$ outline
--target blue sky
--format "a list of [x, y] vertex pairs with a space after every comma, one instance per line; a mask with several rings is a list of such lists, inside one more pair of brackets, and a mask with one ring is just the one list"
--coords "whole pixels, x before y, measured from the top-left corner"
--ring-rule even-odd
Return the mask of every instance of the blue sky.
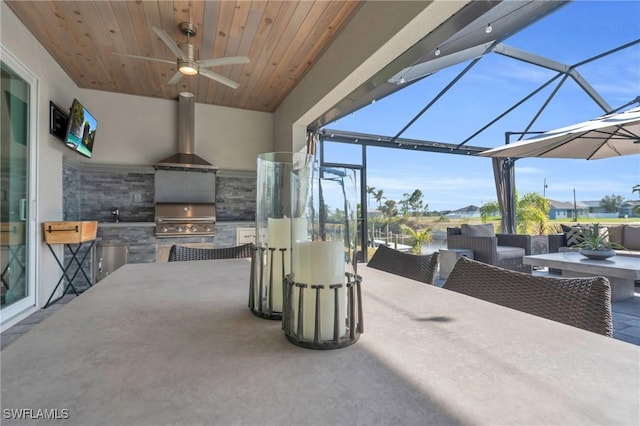
[[[459, 143], [553, 76], [554, 72], [496, 55], [488, 55], [434, 106], [401, 136], [403, 137], [452, 143]], [[478, 205], [496, 199], [491, 160], [484, 158], [369, 147], [367, 157], [368, 185], [383, 190], [386, 197], [399, 201], [402, 195], [420, 189], [431, 210], [457, 209], [470, 204]], [[640, 2], [635, 0], [625, 1], [595, 1], [579, 0], [571, 3], [505, 41], [508, 45], [571, 65], [640, 38]], [[519, 193], [537, 192], [541, 194], [546, 180], [545, 197], [560, 201], [573, 201], [574, 188], [578, 201], [599, 200], [609, 194], [621, 195], [627, 200], [638, 199], [638, 193], [631, 194], [632, 187], [640, 183], [640, 155], [599, 160], [523, 159], [516, 160], [516, 183]], [[466, 63], [439, 72], [413, 85], [326, 126], [326, 128], [393, 136], [465, 67]], [[640, 96], [640, 45], [636, 45], [579, 68], [579, 72], [603, 97], [615, 109]], [[532, 131], [546, 131], [594, 118], [604, 113], [572, 80], [568, 80], [532, 127]], [[506, 131], [523, 131], [554, 88], [553, 84], [469, 142], [472, 146], [495, 147], [504, 144]], [[333, 159], [348, 163], [355, 151], [348, 148], [334, 151]]]

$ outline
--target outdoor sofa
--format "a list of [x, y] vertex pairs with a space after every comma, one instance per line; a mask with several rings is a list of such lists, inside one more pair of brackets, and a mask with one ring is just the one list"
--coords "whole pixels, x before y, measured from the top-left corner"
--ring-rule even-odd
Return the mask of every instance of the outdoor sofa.
[[[608, 232], [609, 240], [623, 246], [624, 250], [620, 249], [616, 250], [616, 254], [640, 257], [640, 224], [615, 224], [613, 225], [601, 225], [602, 228], [606, 228]], [[570, 226], [563, 224], [563, 233], [557, 234], [551, 234], [548, 236], [549, 246], [549, 252], [552, 253], [569, 250], [579, 241], [576, 238], [576, 232], [580, 232], [590, 225], [587, 224], [578, 224]]]
[[[616, 224], [614, 225], [602, 225], [602, 227], [607, 229], [609, 240], [623, 246], [625, 250], [619, 249], [615, 250], [617, 254], [631, 256], [640, 257], [640, 224]], [[571, 247], [579, 241], [576, 238], [576, 234], [584, 230], [589, 224], [577, 224], [572, 226], [562, 225], [563, 233], [548, 235], [548, 241], [549, 253], [555, 253], [570, 250], [577, 250]], [[549, 268], [549, 273], [555, 274], [559, 274], [563, 271], [555, 268]]]

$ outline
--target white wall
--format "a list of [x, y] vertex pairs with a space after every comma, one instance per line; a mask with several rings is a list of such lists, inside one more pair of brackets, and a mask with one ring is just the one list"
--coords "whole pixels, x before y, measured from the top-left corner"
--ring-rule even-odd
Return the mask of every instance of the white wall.
[[274, 151], [273, 136], [273, 113], [267, 113], [201, 104], [196, 103], [195, 112], [195, 152], [201, 157], [217, 166], [222, 170], [256, 170], [256, 158], [258, 154]]
[[[149, 166], [177, 152], [177, 122], [178, 100], [169, 100], [113, 93], [81, 88], [78, 98], [98, 121], [98, 125], [92, 159], [87, 159], [70, 151], [76, 161], [106, 164], [139, 165]], [[256, 157], [259, 153], [272, 151], [273, 123], [273, 114], [195, 103], [195, 153], [204, 159], [224, 170], [256, 170]], [[70, 103], [61, 107], [65, 108], [70, 107]]]

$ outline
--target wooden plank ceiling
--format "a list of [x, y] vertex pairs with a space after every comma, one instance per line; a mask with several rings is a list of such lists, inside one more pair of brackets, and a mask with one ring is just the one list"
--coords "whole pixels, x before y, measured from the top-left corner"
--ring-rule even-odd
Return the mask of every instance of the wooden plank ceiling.
[[[181, 91], [194, 92], [197, 102], [251, 110], [273, 112], [363, 3], [359, 1], [257, 1], [241, 0], [203, 1], [157, 0], [129, 1], [5, 1], [11, 9], [69, 75], [79, 87], [98, 90], [175, 100]], [[233, 56], [248, 56], [250, 63], [214, 67], [209, 70], [238, 82], [241, 86], [235, 90], [201, 75], [183, 76], [175, 86], [166, 83], [176, 73], [177, 65], [113, 55], [116, 52], [175, 61], [176, 57], [151, 28], [156, 27], [164, 30], [179, 44], [188, 40], [178, 27], [183, 22], [193, 22], [198, 33], [189, 39], [199, 50], [199, 59]]]

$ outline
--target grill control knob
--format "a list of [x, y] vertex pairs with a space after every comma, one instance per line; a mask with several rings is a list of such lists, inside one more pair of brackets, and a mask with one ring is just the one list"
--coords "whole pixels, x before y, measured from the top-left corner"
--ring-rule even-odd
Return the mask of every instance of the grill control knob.
[[206, 232], [210, 232], [211, 231], [211, 227], [207, 225], [204, 227], [204, 229]]
[[192, 231], [190, 232], [196, 232], [197, 230], [196, 226], [191, 226], [190, 230]]
[[168, 232], [168, 228], [165, 226], [163, 226], [161, 230], [161, 231], [165, 233]]
[[178, 226], [177, 228], [177, 232], [183, 232], [183, 228], [182, 226]]

